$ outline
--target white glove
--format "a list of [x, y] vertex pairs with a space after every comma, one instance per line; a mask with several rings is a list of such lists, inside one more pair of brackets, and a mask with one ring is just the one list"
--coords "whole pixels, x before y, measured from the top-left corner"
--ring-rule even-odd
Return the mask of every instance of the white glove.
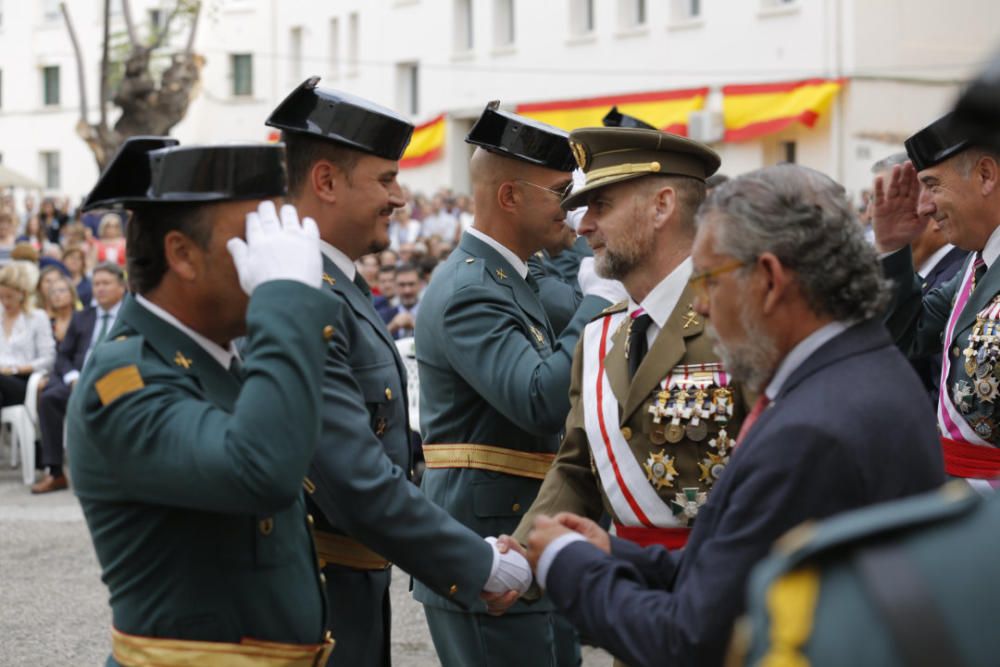
[[294, 280], [318, 289], [322, 284], [322, 257], [319, 244], [319, 232], [315, 221], [308, 217], [303, 219], [300, 225], [295, 207], [287, 204], [282, 206], [280, 219], [273, 203], [268, 200], [260, 203], [258, 211], [248, 213], [246, 219], [246, 241], [234, 237], [227, 242], [227, 249], [232, 256], [242, 289], [250, 296], [260, 284], [275, 280]]
[[490, 544], [493, 550], [493, 563], [490, 576], [484, 587], [485, 591], [491, 593], [500, 593], [512, 590], [517, 591], [519, 595], [525, 593], [531, 585], [533, 578], [530, 567], [526, 559], [519, 553], [511, 548], [505, 553], [500, 553], [497, 547], [497, 539], [493, 537], [486, 537], [485, 541]]
[[600, 277], [596, 274], [593, 257], [586, 257], [581, 260], [578, 275], [578, 281], [584, 295], [595, 295], [614, 303], [627, 300], [629, 296], [621, 282]]

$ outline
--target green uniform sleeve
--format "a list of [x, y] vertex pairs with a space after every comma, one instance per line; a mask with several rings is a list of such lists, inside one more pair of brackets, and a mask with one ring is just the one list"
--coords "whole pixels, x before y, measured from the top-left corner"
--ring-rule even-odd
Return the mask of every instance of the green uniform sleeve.
[[302, 481], [319, 435], [321, 361], [326, 343], [322, 332], [330, 315], [331, 299], [320, 291], [288, 281], [273, 281], [256, 288], [248, 309], [248, 340], [244, 362], [246, 377], [232, 414], [205, 399], [194, 381], [156, 357], [133, 360], [136, 373], [126, 391], [112, 396], [98, 390], [104, 377], [128, 367], [115, 358], [94, 359], [93, 382], [86, 383], [82, 417], [94, 447], [85, 453], [105, 458], [104, 466], [116, 474], [104, 483], [115, 486], [114, 496], [133, 501], [226, 513], [274, 512], [290, 505], [301, 492]]
[[908, 247], [882, 258], [883, 275], [892, 282], [892, 289], [889, 304], [884, 321], [898, 347], [911, 359], [923, 357], [941, 352], [942, 347], [942, 333], [946, 328], [952, 305], [964, 274], [964, 268], [948, 281], [925, 296], [922, 296], [921, 284], [914, 271], [910, 249]]

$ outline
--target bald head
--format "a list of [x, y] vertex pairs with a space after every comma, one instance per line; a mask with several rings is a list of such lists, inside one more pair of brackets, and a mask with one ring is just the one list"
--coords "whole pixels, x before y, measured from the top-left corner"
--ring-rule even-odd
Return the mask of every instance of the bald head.
[[476, 148], [470, 162], [470, 178], [477, 207], [482, 196], [493, 198], [500, 184], [518, 178], [529, 165], [494, 154], [482, 148]]

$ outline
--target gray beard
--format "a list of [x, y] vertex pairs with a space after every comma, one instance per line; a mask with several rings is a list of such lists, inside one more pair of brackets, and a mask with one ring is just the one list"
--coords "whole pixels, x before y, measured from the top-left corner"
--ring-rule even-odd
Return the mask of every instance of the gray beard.
[[773, 339], [763, 330], [758, 321], [751, 316], [749, 307], [745, 301], [740, 309], [740, 323], [746, 335], [744, 342], [726, 344], [719, 337], [715, 329], [708, 322], [708, 332], [714, 343], [713, 349], [722, 362], [727, 372], [733, 380], [738, 381], [755, 391], [762, 391], [773, 375], [778, 363], [778, 351]]

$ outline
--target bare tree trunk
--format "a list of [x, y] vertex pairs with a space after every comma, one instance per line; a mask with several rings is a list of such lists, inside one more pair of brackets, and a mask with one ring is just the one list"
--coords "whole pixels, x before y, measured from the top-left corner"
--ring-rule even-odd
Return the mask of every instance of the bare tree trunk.
[[[140, 46], [140, 41], [137, 34], [131, 12], [130, 0], [120, 0], [122, 7], [122, 12], [128, 38], [130, 43], [133, 48]], [[108, 16], [106, 12], [105, 19], [105, 24], [107, 28]]]
[[[104, 23], [102, 53], [101, 68], [101, 76], [99, 90], [100, 98], [99, 102], [100, 128], [107, 128], [107, 119], [106, 104], [108, 96], [109, 52], [110, 48], [110, 4], [111, 0], [104, 0]], [[127, 0], [122, 0], [127, 5]]]
[[61, 2], [60, 7], [67, 29], [75, 56], [77, 68], [77, 74], [79, 89], [80, 111], [80, 123], [84, 124], [88, 124], [87, 113], [87, 91], [85, 81], [85, 74], [81, 50], [75, 29], [71, 20], [68, 9], [65, 2]]

